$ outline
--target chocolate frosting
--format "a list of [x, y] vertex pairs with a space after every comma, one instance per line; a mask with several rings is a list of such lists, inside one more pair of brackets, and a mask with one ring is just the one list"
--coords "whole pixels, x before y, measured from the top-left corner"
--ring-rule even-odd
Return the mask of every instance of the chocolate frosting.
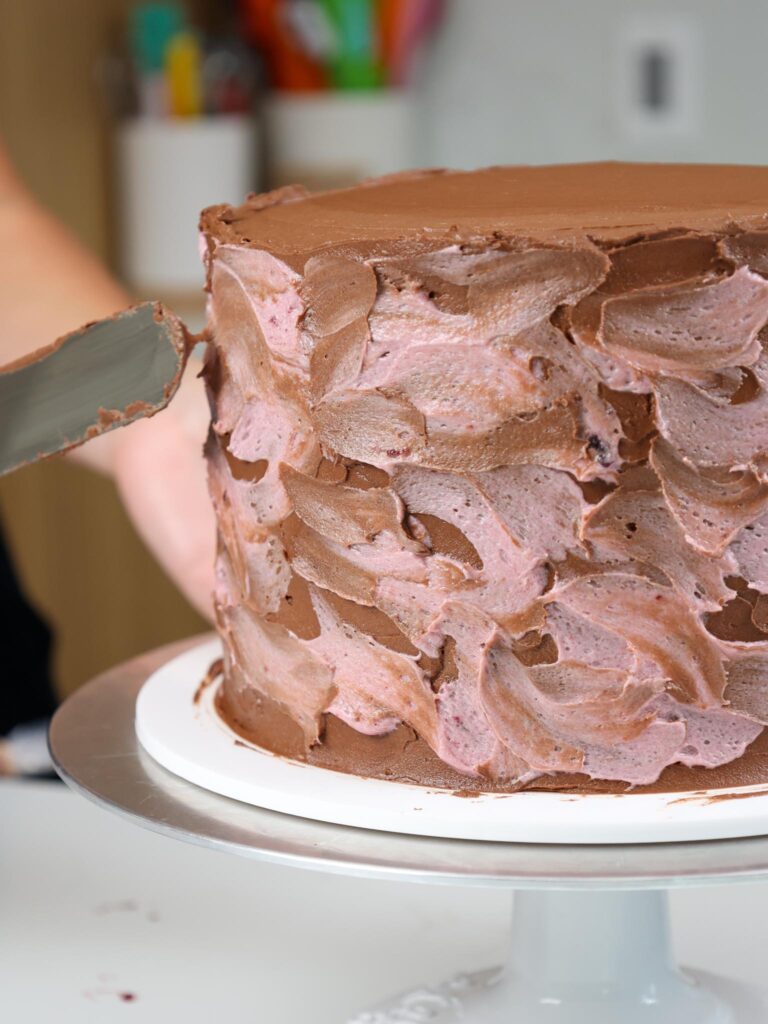
[[[739, 225], [766, 229], [767, 167], [709, 165], [602, 163], [537, 167], [495, 167], [473, 172], [424, 171], [388, 176], [357, 187], [311, 195], [298, 187], [249, 198], [241, 207], [219, 206], [203, 212], [202, 227], [211, 243], [254, 244], [302, 269], [308, 255], [326, 249], [348, 251], [363, 246], [380, 255], [390, 254], [393, 243], [412, 242], [411, 251], [435, 250], [455, 241], [480, 237], [527, 238], [564, 240], [588, 236], [620, 240], [683, 228], [699, 232]], [[762, 245], [751, 233], [740, 252]]]
[[413, 172], [318, 196], [291, 189], [203, 212], [212, 344], [206, 372], [215, 416], [207, 453], [220, 534], [216, 601], [227, 666], [220, 706], [243, 733], [280, 752], [340, 769], [469, 788], [643, 786], [740, 761], [768, 720], [768, 358], [764, 348], [768, 301], [768, 171], [762, 168], [602, 164], [457, 172]]

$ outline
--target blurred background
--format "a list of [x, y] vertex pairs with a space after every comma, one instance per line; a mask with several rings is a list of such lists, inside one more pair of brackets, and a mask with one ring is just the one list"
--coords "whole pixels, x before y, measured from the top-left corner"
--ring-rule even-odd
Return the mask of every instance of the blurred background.
[[[29, 187], [141, 298], [161, 298], [198, 330], [204, 315], [196, 232], [198, 210], [207, 204], [238, 201], [247, 193], [299, 180], [311, 188], [345, 185], [364, 177], [420, 165], [469, 168], [494, 163], [537, 163], [607, 159], [766, 163], [768, 148], [763, 122], [768, 66], [764, 58], [768, 5], [762, 0], [312, 0], [197, 0], [184, 4], [140, 4], [126, 0], [0, 0], [0, 136]], [[116, 498], [111, 483], [55, 459], [0, 480], [0, 509], [25, 587], [56, 632], [55, 672], [62, 696], [99, 671], [129, 656], [206, 627], [145, 553]]]

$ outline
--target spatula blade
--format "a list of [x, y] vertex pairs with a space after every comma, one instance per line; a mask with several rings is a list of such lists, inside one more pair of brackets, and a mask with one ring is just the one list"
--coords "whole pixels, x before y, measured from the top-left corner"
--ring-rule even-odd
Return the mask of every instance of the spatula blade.
[[167, 405], [178, 387], [189, 349], [189, 336], [180, 321], [158, 303], [144, 303], [120, 312], [113, 317], [87, 325], [12, 364], [0, 368], [0, 476], [26, 464], [76, 446], [104, 432], [158, 412]]

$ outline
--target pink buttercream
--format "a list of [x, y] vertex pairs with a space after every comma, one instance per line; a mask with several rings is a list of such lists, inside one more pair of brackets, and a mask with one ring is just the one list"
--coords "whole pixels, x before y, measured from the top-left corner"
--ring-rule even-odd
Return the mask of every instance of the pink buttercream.
[[[716, 766], [739, 757], [768, 719], [768, 641], [724, 639], [708, 630], [707, 620], [735, 599], [738, 576], [756, 593], [768, 594], [768, 362], [758, 332], [768, 318], [768, 284], [756, 273], [735, 241], [726, 246], [731, 269], [714, 262], [714, 242], [692, 237], [643, 241], [604, 253], [586, 242], [579, 247], [448, 247], [413, 255], [314, 254], [301, 271], [260, 249], [225, 243], [213, 252], [211, 322], [215, 347], [214, 432], [208, 446], [211, 486], [221, 532], [216, 596], [232, 663], [242, 676], [286, 707], [314, 743], [329, 711], [362, 734], [376, 736], [406, 722], [448, 764], [463, 773], [525, 783], [544, 771], [580, 772], [639, 785], [653, 781], [668, 764]], [[328, 594], [386, 615], [411, 654], [400, 653], [344, 620]], [[319, 632], [304, 639], [273, 619], [284, 606], [293, 575], [307, 582]], [[625, 461], [628, 426], [610, 392], [651, 396], [646, 448]], [[433, 544], [434, 519], [461, 535], [478, 557], [446, 553]], [[451, 649], [455, 672], [433, 689], [423, 658], [442, 659]], [[354, 482], [350, 465], [362, 462], [380, 471], [372, 488]], [[680, 277], [663, 264], [664, 252], [694, 269]], [[660, 253], [659, 273], [646, 281], [650, 248]], [[246, 468], [237, 479], [228, 458]]]

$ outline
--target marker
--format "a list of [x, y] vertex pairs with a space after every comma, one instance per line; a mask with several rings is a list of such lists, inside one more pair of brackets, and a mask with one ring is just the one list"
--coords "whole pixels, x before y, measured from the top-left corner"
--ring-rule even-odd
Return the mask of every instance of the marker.
[[202, 58], [201, 49], [196, 35], [190, 31], [183, 31], [174, 35], [168, 44], [165, 54], [165, 64], [168, 86], [170, 113], [177, 117], [199, 117], [203, 111], [202, 78]]
[[168, 89], [165, 74], [165, 52], [171, 38], [183, 28], [183, 12], [176, 4], [140, 4], [133, 10], [130, 23], [130, 33], [133, 56], [136, 71], [139, 112], [143, 115], [153, 117], [165, 117], [169, 111]]
[[330, 22], [335, 28], [338, 38], [339, 50], [331, 65], [333, 84], [340, 89], [360, 90], [375, 89], [383, 84], [379, 54], [378, 26], [374, 14], [374, 6], [371, 0], [322, 0]]

